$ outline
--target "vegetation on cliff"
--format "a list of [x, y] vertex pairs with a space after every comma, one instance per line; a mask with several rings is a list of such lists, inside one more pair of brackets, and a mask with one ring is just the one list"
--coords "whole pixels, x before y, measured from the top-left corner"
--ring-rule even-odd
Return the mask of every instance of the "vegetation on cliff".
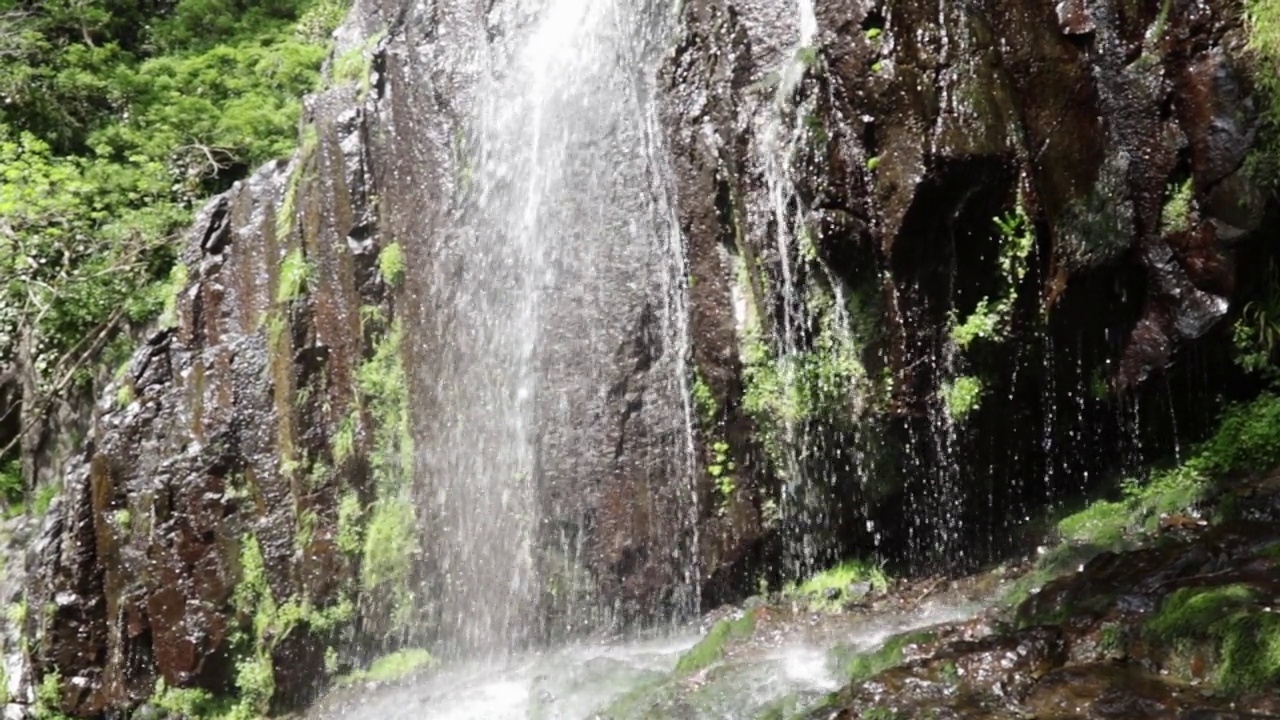
[[129, 348], [124, 330], [152, 320], [164, 310], [177, 250], [175, 240], [203, 199], [227, 188], [257, 164], [286, 154], [294, 147], [302, 94], [316, 86], [331, 34], [345, 11], [344, 0], [182, 0], [172, 3], [131, 0], [127, 2], [0, 0], [0, 282], [0, 500], [13, 505], [33, 490], [34, 456], [43, 439], [45, 416], [54, 402], [72, 396], [98, 394], [93, 382], [102, 368], [120, 364]]

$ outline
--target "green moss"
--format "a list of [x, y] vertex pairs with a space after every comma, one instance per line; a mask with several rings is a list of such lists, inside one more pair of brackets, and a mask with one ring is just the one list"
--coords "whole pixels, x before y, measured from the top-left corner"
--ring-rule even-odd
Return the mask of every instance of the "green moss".
[[36, 701], [32, 713], [34, 720], [70, 720], [70, 718], [62, 712], [62, 685], [60, 673], [52, 672], [44, 675], [36, 689]]
[[1180, 184], [1171, 184], [1168, 189], [1165, 203], [1162, 209], [1161, 222], [1161, 231], [1167, 233], [1174, 233], [1183, 232], [1190, 229], [1193, 198], [1193, 181], [1189, 178]]
[[116, 404], [119, 409], [125, 409], [133, 402], [136, 396], [132, 383], [126, 382], [121, 384], [116, 393]]
[[341, 686], [365, 682], [385, 683], [397, 681], [424, 670], [435, 667], [438, 663], [428, 651], [420, 649], [406, 649], [379, 658], [366, 670], [346, 676], [338, 681]]
[[880, 565], [857, 559], [847, 561], [814, 576], [799, 585], [792, 584], [786, 587], [783, 592], [785, 597], [805, 602], [812, 608], [818, 610], [840, 610], [849, 598], [848, 593], [849, 588], [857, 584], [868, 583], [871, 589], [878, 592], [887, 591], [889, 578]]
[[167, 686], [162, 679], [157, 681], [156, 689], [148, 703], [154, 707], [173, 715], [191, 720], [200, 720], [226, 717], [233, 712], [234, 704], [227, 698], [219, 698], [206, 690], [198, 688], [175, 688]]
[[860, 683], [888, 669], [901, 665], [906, 659], [906, 650], [912, 646], [934, 642], [935, 635], [928, 631], [914, 631], [891, 637], [878, 649], [867, 652], [836, 650], [836, 663], [842, 676], [848, 678], [850, 683]]
[[380, 272], [385, 282], [392, 287], [399, 286], [403, 279], [406, 270], [406, 266], [402, 247], [397, 243], [392, 243], [382, 249], [378, 258]]
[[1130, 520], [1130, 505], [1124, 502], [1097, 501], [1089, 505], [1083, 510], [1068, 516], [1059, 521], [1057, 528], [1061, 536], [1066, 540], [1071, 542], [1095, 544], [1109, 547], [1120, 544]]
[[817, 48], [812, 46], [806, 46], [798, 49], [796, 53], [796, 59], [804, 68], [812, 68], [818, 63], [819, 57]]
[[882, 35], [882, 29], [878, 27], [873, 27], [865, 30], [865, 37], [869, 40], [878, 40]]
[[173, 327], [177, 325], [178, 319], [178, 297], [189, 281], [189, 270], [184, 263], [178, 262], [172, 268], [163, 289], [164, 295], [163, 309], [159, 322], [162, 327]]
[[701, 374], [695, 370], [691, 392], [695, 407], [698, 412], [698, 416], [705, 429], [715, 427], [719, 421], [719, 408], [714, 393]]
[[954, 422], [959, 423], [964, 421], [970, 413], [977, 409], [981, 402], [984, 387], [981, 379], [973, 376], [960, 376], [944, 384], [941, 392], [948, 417]]
[[298, 247], [288, 253], [282, 261], [279, 270], [276, 299], [280, 303], [290, 303], [299, 298], [306, 289], [312, 275], [312, 267]]
[[364, 511], [359, 498], [355, 491], [349, 491], [344, 493], [340, 501], [338, 511], [338, 522], [336, 543], [340, 551], [349, 556], [358, 556], [363, 548], [360, 521], [363, 517]]
[[676, 675], [681, 676], [692, 674], [706, 668], [723, 659], [726, 646], [733, 641], [750, 637], [755, 630], [756, 612], [752, 610], [735, 619], [723, 619], [715, 623], [707, 635], [692, 648], [680, 657], [675, 668]]
[[877, 170], [881, 160], [881, 156], [874, 156], [869, 158], [866, 162], [866, 169], [871, 172], [873, 172]]
[[385, 36], [385, 31], [374, 34], [367, 38], [358, 46], [351, 48], [336, 59], [333, 65], [331, 78], [336, 85], [351, 84], [359, 84], [359, 97], [362, 101], [368, 94], [371, 89], [371, 82], [373, 55], [377, 46]]
[[383, 498], [374, 504], [366, 530], [361, 571], [362, 587], [367, 595], [388, 601], [397, 625], [406, 622], [413, 597], [411, 578], [414, 558], [417, 552], [417, 523], [414, 506], [408, 499], [396, 496]]
[[54, 498], [58, 496], [61, 490], [61, 484], [56, 480], [37, 489], [36, 496], [32, 505], [32, 509], [36, 516], [41, 517], [47, 514], [49, 508]]
[[275, 209], [275, 236], [278, 241], [284, 241], [293, 231], [297, 210], [297, 198], [301, 181], [301, 171], [299, 167], [295, 167], [290, 174], [286, 186], [285, 192], [279, 207]]
[[1280, 685], [1280, 615], [1271, 611], [1265, 595], [1250, 585], [1234, 584], [1210, 588], [1196, 587], [1182, 588], [1165, 599], [1159, 610], [1148, 619], [1143, 629], [1149, 641], [1175, 651], [1204, 646], [1213, 653], [1215, 667], [1214, 678], [1220, 689], [1233, 693], [1264, 690]]

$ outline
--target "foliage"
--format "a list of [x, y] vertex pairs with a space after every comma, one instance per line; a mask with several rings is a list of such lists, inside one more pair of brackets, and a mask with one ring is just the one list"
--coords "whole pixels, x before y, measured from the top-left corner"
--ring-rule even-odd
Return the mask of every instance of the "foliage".
[[396, 287], [402, 282], [406, 270], [406, 266], [402, 247], [397, 243], [391, 243], [382, 249], [378, 257], [379, 269], [383, 279], [389, 286]]
[[338, 684], [347, 685], [369, 682], [376, 683], [388, 683], [402, 679], [423, 670], [435, 667], [439, 663], [428, 651], [420, 649], [405, 649], [379, 658], [366, 670], [354, 673], [339, 679]]
[[408, 500], [398, 495], [381, 499], [373, 506], [366, 530], [361, 576], [362, 585], [368, 596], [390, 600], [398, 623], [403, 622], [413, 597], [411, 574], [417, 549], [417, 523], [414, 505]]
[[971, 412], [977, 409], [980, 405], [984, 387], [981, 379], [973, 376], [959, 376], [944, 384], [941, 392], [947, 414], [952, 421], [958, 423], [963, 422]]
[[1171, 184], [1168, 189], [1165, 203], [1162, 209], [1161, 222], [1161, 228], [1163, 232], [1168, 233], [1184, 232], [1191, 227], [1192, 204], [1194, 200], [1192, 180], [1188, 178], [1182, 184]]
[[784, 589], [784, 596], [806, 603], [811, 609], [836, 611], [842, 609], [844, 603], [851, 598], [850, 588], [864, 583], [869, 591], [884, 592], [888, 587], [889, 578], [881, 565], [861, 560], [850, 560], [814, 576], [799, 585], [791, 584]]
[[1264, 394], [1252, 401], [1228, 407], [1222, 414], [1216, 434], [1194, 448], [1190, 457], [1179, 466], [1151, 471], [1144, 479], [1127, 479], [1122, 482], [1118, 500], [1099, 499], [1057, 521], [1057, 532], [1063, 542], [1040, 558], [1032, 572], [1013, 586], [1006, 599], [1012, 604], [1020, 603], [1036, 587], [1076, 567], [1084, 560], [1100, 551], [1118, 549], [1158, 530], [1161, 518], [1180, 513], [1194, 513], [1213, 487], [1242, 474], [1257, 472], [1280, 465], [1280, 396]]
[[1264, 104], [1263, 111], [1264, 126], [1254, 149], [1249, 156], [1247, 166], [1254, 180], [1274, 190], [1280, 189], [1280, 68], [1280, 7], [1272, 0], [1246, 0], [1245, 7], [1249, 33], [1248, 46], [1254, 58], [1255, 80], [1263, 91], [1260, 95]]
[[24, 489], [20, 463], [16, 459], [5, 462], [0, 462], [0, 501], [10, 506], [22, 503]]
[[848, 678], [851, 683], [861, 682], [891, 668], [902, 664], [906, 659], [906, 653], [909, 647], [928, 643], [934, 640], [934, 634], [927, 631], [913, 631], [891, 637], [880, 647], [869, 652], [850, 651], [837, 651], [835, 661], [842, 675]]
[[1233, 342], [1235, 349], [1235, 361], [1246, 372], [1257, 375], [1273, 385], [1280, 383], [1280, 370], [1273, 361], [1280, 347], [1280, 271], [1272, 261], [1268, 267], [1265, 287], [1260, 297], [1247, 303], [1233, 327]]
[[[257, 164], [291, 152], [303, 93], [316, 87], [330, 35], [346, 8], [343, 0], [176, 0], [164, 3], [96, 0], [40, 3], [29, 0], [0, 0], [0, 98], [0, 318], [0, 375], [12, 368], [35, 380], [40, 396], [22, 400], [30, 406], [85, 386], [93, 374], [87, 368], [101, 353], [84, 351], [101, 337], [108, 341], [126, 325], [147, 322], [163, 312], [162, 324], [175, 323], [174, 298], [186, 279], [174, 265], [176, 237], [203, 199], [227, 188]], [[34, 346], [30, 364], [18, 357], [18, 340], [29, 333]]]
[[711, 444], [712, 462], [707, 468], [708, 472], [716, 482], [717, 489], [721, 496], [722, 503], [730, 500], [736, 489], [736, 481], [732, 473], [736, 470], [736, 463], [729, 457], [730, 445], [722, 440], [717, 440]]
[[1207, 645], [1214, 649], [1217, 686], [1229, 692], [1257, 691], [1276, 687], [1280, 682], [1280, 615], [1270, 611], [1267, 596], [1246, 583], [1212, 587], [1184, 587], [1166, 598], [1158, 611], [1148, 618], [1143, 628], [1145, 635], [1155, 643], [1172, 648]]
[[36, 689], [36, 701], [33, 713], [34, 720], [71, 720], [61, 710], [62, 693], [61, 678], [58, 672], [52, 672], [44, 675]]
[[724, 657], [725, 648], [730, 642], [750, 637], [755, 628], [756, 615], [753, 609], [736, 618], [728, 618], [717, 621], [708, 632], [706, 636], [678, 659], [675, 671], [677, 676], [689, 675], [710, 666]]
[[705, 429], [713, 427], [719, 420], [719, 407], [713, 391], [699, 371], [695, 370], [692, 388], [692, 398], [698, 413], [698, 417]]
[[307, 288], [308, 283], [313, 273], [313, 269], [299, 248], [295, 248], [289, 252], [281, 262], [278, 280], [276, 301], [280, 303], [289, 303], [299, 298]]
[[1007, 324], [1012, 313], [1018, 285], [1027, 272], [1030, 253], [1034, 249], [1036, 237], [1034, 226], [1020, 202], [1015, 212], [993, 219], [1001, 240], [998, 263], [1001, 276], [1000, 280], [1001, 286], [1000, 294], [994, 298], [987, 297], [980, 300], [971, 314], [962, 321], [953, 320], [951, 339], [959, 349], [965, 350], [977, 339], [995, 341], [1000, 339], [1003, 327]]

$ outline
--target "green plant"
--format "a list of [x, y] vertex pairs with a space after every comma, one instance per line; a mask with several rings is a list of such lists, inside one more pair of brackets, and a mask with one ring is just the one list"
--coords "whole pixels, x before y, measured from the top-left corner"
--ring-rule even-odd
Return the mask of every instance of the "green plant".
[[361, 44], [348, 50], [336, 59], [333, 65], [332, 74], [333, 81], [338, 85], [355, 83], [359, 84], [359, 96], [362, 101], [371, 89], [371, 78], [373, 55], [377, 46], [385, 36], [385, 32], [380, 32], [369, 37]]
[[877, 27], [873, 27], [865, 30], [865, 37], [869, 40], [877, 40], [881, 37], [882, 33], [882, 28]]
[[62, 684], [60, 674], [55, 671], [44, 675], [36, 689], [36, 701], [33, 714], [35, 720], [70, 720], [70, 718], [62, 712]]
[[340, 551], [349, 556], [358, 556], [363, 548], [360, 521], [365, 513], [356, 491], [349, 491], [344, 493], [340, 501], [338, 511], [338, 525], [336, 542]]
[[708, 472], [716, 482], [717, 489], [721, 496], [721, 503], [727, 502], [731, 498], [736, 489], [736, 481], [732, 474], [736, 469], [736, 465], [729, 455], [730, 447], [727, 443], [721, 440], [717, 440], [711, 444], [712, 462], [707, 468]]
[[163, 286], [164, 301], [162, 313], [159, 322], [162, 327], [172, 327], [177, 325], [178, 319], [178, 297], [189, 281], [189, 271], [185, 264], [179, 262], [174, 264]]
[[864, 681], [890, 668], [900, 665], [905, 661], [908, 649], [914, 646], [928, 644], [936, 638], [930, 631], [914, 631], [893, 636], [877, 649], [869, 651], [843, 649], [835, 651], [835, 661], [842, 675], [852, 683]]
[[1166, 233], [1173, 233], [1184, 232], [1191, 227], [1194, 197], [1191, 178], [1187, 178], [1183, 183], [1168, 185], [1165, 204], [1162, 209], [1161, 220], [1161, 230]]
[[693, 400], [704, 429], [713, 428], [719, 421], [719, 408], [714, 393], [701, 374], [695, 369], [693, 382], [691, 391]]
[[302, 253], [301, 249], [296, 248], [287, 253], [281, 263], [279, 269], [276, 299], [278, 303], [289, 303], [299, 298], [307, 287], [312, 274], [311, 266]]
[[1270, 611], [1266, 596], [1250, 585], [1235, 584], [1209, 588], [1189, 587], [1180, 589], [1165, 599], [1159, 610], [1146, 621], [1142, 630], [1152, 642], [1174, 649], [1197, 645], [1207, 645], [1214, 650], [1217, 685], [1229, 692], [1246, 692], [1275, 687], [1280, 681], [1280, 616]]
[[945, 409], [949, 418], [954, 422], [959, 423], [964, 421], [970, 413], [977, 409], [981, 403], [982, 395], [984, 387], [981, 379], [973, 376], [959, 376], [944, 384], [941, 390]]
[[380, 683], [394, 682], [424, 670], [437, 666], [438, 662], [428, 651], [421, 649], [404, 649], [377, 659], [367, 670], [351, 674], [338, 680], [338, 685], [348, 685], [367, 682]]
[[755, 629], [756, 611], [750, 609], [737, 618], [719, 620], [712, 627], [704, 638], [678, 659], [675, 671], [676, 676], [685, 676], [699, 671], [723, 659], [726, 648], [733, 641], [750, 637]]
[[53, 500], [59, 495], [61, 488], [59, 482], [55, 481], [38, 488], [32, 507], [33, 512], [40, 517], [46, 515]]
[[378, 258], [380, 272], [384, 280], [389, 286], [396, 287], [402, 282], [406, 268], [402, 247], [397, 243], [391, 243], [382, 249]]
[[850, 599], [849, 592], [852, 587], [864, 583], [869, 590], [883, 592], [888, 589], [889, 578], [881, 565], [857, 559], [846, 561], [835, 567], [818, 574], [798, 585], [791, 583], [782, 590], [785, 597], [802, 602], [814, 610], [827, 611], [840, 610], [845, 602]]
[[881, 156], [873, 156], [868, 158], [866, 162], [866, 169], [870, 172], [875, 172], [878, 168], [880, 164], [881, 160]]

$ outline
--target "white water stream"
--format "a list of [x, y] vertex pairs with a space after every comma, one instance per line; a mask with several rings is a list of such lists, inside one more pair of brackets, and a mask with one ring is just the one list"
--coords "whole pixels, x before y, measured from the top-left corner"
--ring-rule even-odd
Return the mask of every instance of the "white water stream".
[[[722, 666], [672, 682], [670, 674], [680, 657], [700, 639], [692, 628], [663, 637], [578, 643], [543, 652], [516, 655], [504, 662], [456, 665], [390, 686], [350, 688], [336, 693], [316, 707], [309, 720], [620, 720], [666, 718], [673, 720], [752, 720], [769, 705], [785, 697], [800, 696], [813, 700], [842, 687], [830, 652], [836, 646], [871, 652], [895, 634], [972, 617], [985, 607], [985, 603], [955, 598], [927, 602], [915, 610], [864, 617], [818, 639], [806, 633], [810, 623], [798, 623], [779, 636], [766, 631], [748, 643], [747, 649]], [[633, 691], [644, 699], [628, 713], [605, 713], [613, 702]], [[655, 697], [679, 698], [668, 706], [649, 704]]]

